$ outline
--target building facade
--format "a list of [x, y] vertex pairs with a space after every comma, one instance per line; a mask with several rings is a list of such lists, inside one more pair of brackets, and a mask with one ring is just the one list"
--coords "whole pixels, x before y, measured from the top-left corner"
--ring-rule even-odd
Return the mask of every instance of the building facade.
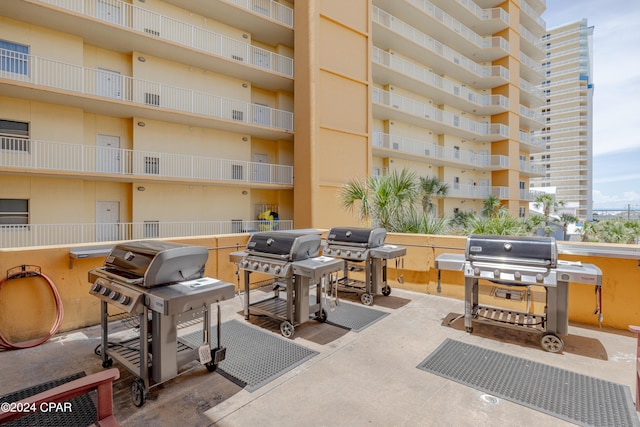
[[556, 199], [574, 207], [579, 218], [592, 220], [593, 141], [592, 122], [594, 84], [593, 79], [593, 26], [589, 27], [586, 18], [580, 21], [550, 29], [543, 38], [546, 52], [546, 57], [542, 64], [545, 71], [545, 79], [542, 85], [547, 100], [541, 111], [546, 121], [544, 128], [535, 134], [545, 141], [545, 152], [532, 156], [533, 164], [541, 166], [545, 169], [545, 176], [532, 178], [531, 187], [555, 187]]
[[288, 228], [326, 227], [356, 223], [356, 218], [341, 207], [337, 192], [346, 181], [408, 167], [421, 176], [435, 176], [450, 186], [448, 196], [438, 205], [438, 214], [448, 216], [459, 211], [480, 211], [485, 198], [495, 194], [513, 215], [527, 215], [531, 179], [545, 172], [529, 159], [544, 150], [539, 132], [545, 126], [539, 113], [544, 100], [538, 85], [543, 79], [544, 0], [349, 0], [272, 1], [268, 0], [6, 0], [0, 3], [0, 221], [3, 225], [2, 247], [73, 243]]

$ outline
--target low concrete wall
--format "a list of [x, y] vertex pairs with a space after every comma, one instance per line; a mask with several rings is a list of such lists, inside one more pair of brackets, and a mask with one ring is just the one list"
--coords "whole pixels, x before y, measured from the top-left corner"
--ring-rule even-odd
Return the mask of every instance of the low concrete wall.
[[[99, 323], [99, 300], [89, 294], [88, 271], [103, 264], [105, 256], [70, 260], [70, 249], [78, 250], [87, 246], [78, 246], [44, 247], [0, 250], [0, 271], [4, 272], [12, 268], [26, 264], [40, 266], [42, 273], [51, 278], [62, 297], [64, 316], [60, 331], [71, 330]], [[466, 237], [405, 234], [389, 233], [386, 243], [407, 247], [407, 255], [404, 260], [404, 284], [398, 283], [397, 278], [403, 273], [401, 268], [396, 269], [395, 261], [390, 261], [388, 279], [392, 288], [401, 288], [431, 294], [464, 299], [464, 278], [462, 272], [442, 271], [441, 276], [441, 285], [438, 293], [438, 273], [435, 267], [435, 257], [444, 252], [463, 253]], [[0, 290], [0, 333], [11, 342], [21, 342], [42, 336], [48, 332], [55, 319], [56, 311], [53, 297], [47, 285], [39, 278], [25, 278], [6, 281]], [[594, 264], [601, 268], [603, 275], [603, 325], [626, 331], [629, 324], [640, 324], [640, 270], [637, 259], [629, 259], [606, 256], [560, 255], [560, 259]], [[245, 247], [248, 237], [246, 233], [192, 238], [170, 239], [177, 242], [204, 246], [210, 249], [205, 275], [239, 285], [235, 267], [229, 260], [229, 253]], [[595, 303], [594, 286], [571, 284], [569, 292], [569, 317], [572, 322], [598, 325], [598, 316], [594, 315]], [[590, 243], [585, 247], [597, 249], [608, 249], [616, 246]], [[252, 273], [252, 282], [256, 283], [269, 277]], [[491, 305], [515, 303], [496, 299], [491, 301]], [[542, 310], [544, 305], [536, 302], [536, 312]]]

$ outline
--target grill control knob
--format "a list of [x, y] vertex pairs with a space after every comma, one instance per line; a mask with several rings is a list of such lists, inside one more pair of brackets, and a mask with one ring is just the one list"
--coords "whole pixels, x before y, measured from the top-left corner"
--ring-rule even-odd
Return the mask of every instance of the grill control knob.
[[356, 253], [356, 257], [359, 258], [363, 257], [362, 256], [362, 254], [363, 253], [360, 252]]
[[101, 289], [102, 287], [103, 286], [98, 283], [96, 283], [92, 286], [91, 290], [92, 292], [96, 292], [97, 294]]
[[476, 267], [475, 267], [473, 271], [473, 272], [475, 276], [479, 276], [480, 274], [480, 268]]
[[123, 295], [122, 295], [118, 301], [120, 303], [124, 305], [128, 305], [130, 303], [131, 299], [129, 296]]
[[259, 267], [259, 263], [257, 262], [253, 262], [251, 266], [253, 270], [257, 270]]
[[262, 270], [265, 272], [269, 271], [270, 267], [270, 265], [269, 264], [265, 264], [262, 266]]
[[340, 255], [341, 254], [341, 250], [336, 250], [335, 253], [336, 255]]
[[544, 275], [543, 277], [542, 273], [538, 273], [537, 275], [536, 273], [536, 281], [540, 283], [542, 283], [544, 280]]
[[112, 291], [109, 288], [105, 287], [104, 287], [99, 291], [100, 295], [106, 296]]
[[119, 299], [121, 295], [121, 293], [117, 291], [113, 290], [109, 296], [109, 298], [115, 301]]
[[516, 280], [520, 280], [521, 278], [521, 273], [518, 271], [517, 270], [514, 274], [514, 279]]
[[500, 276], [500, 271], [499, 269], [495, 269], [493, 275], [494, 273], [494, 277], [496, 278], [499, 278]]
[[239, 264], [240, 267], [242, 268], [246, 268], [248, 266], [249, 262], [246, 260], [242, 260]]
[[279, 274], [281, 270], [281, 267], [280, 266], [276, 266], [274, 269], [274, 273], [277, 274]]

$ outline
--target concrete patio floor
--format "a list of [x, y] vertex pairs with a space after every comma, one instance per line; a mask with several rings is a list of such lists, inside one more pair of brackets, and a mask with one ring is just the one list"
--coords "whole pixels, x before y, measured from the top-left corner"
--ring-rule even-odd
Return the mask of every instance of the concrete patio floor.
[[[373, 426], [514, 426], [533, 425], [556, 426], [573, 425], [562, 420], [415, 368], [447, 338], [453, 339], [628, 386], [635, 399], [636, 338], [630, 332], [571, 324], [562, 354], [546, 353], [538, 344], [539, 335], [486, 325], [476, 325], [473, 334], [465, 333], [462, 319], [448, 326], [446, 320], [464, 311], [464, 301], [403, 290], [393, 289], [390, 297], [376, 296], [373, 308], [388, 312], [388, 316], [359, 332], [348, 331], [331, 325], [310, 321], [298, 326], [292, 339], [296, 343], [319, 352], [314, 357], [253, 392], [246, 391], [217, 372], [210, 373], [195, 361], [190, 371], [151, 389], [144, 405], [139, 409], [131, 403], [130, 384], [135, 377], [120, 366], [121, 378], [114, 383], [114, 410], [116, 418], [125, 426]], [[102, 370], [100, 358], [93, 353], [100, 340], [100, 327], [95, 326], [57, 335], [43, 345], [30, 349], [0, 352], [0, 395], [83, 371], [88, 374]], [[222, 322], [234, 319], [245, 321], [241, 314], [242, 300], [237, 297], [222, 304]], [[276, 323], [263, 322], [262, 330], [279, 335]]]

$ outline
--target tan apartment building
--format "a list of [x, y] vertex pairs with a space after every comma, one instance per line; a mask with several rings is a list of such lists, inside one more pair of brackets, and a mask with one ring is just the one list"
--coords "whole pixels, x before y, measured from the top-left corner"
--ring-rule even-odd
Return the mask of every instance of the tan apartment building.
[[435, 176], [449, 185], [449, 196], [440, 202], [437, 213], [449, 216], [458, 211], [479, 211], [488, 195], [495, 195], [516, 215], [526, 216], [531, 178], [545, 173], [528, 159], [545, 148], [536, 134], [544, 125], [538, 112], [544, 100], [538, 88], [543, 78], [542, 68], [545, 0], [311, 0], [294, 2], [259, 0], [6, 0], [0, 3], [0, 221], [3, 225], [2, 247], [212, 234], [257, 229], [323, 227], [356, 223], [356, 219], [341, 207], [336, 193], [350, 178], [361, 178], [407, 167], [424, 176]]
[[545, 128], [535, 133], [545, 142], [545, 152], [532, 157], [533, 163], [544, 167], [546, 176], [532, 178], [531, 187], [551, 187], [555, 189], [556, 199], [563, 201], [569, 206], [573, 206], [579, 218], [592, 219], [593, 143], [592, 137], [593, 109], [593, 32], [594, 28], [588, 26], [587, 19], [550, 29], [543, 38], [546, 56], [542, 64], [546, 76], [542, 86], [547, 101], [541, 110], [545, 120]]

